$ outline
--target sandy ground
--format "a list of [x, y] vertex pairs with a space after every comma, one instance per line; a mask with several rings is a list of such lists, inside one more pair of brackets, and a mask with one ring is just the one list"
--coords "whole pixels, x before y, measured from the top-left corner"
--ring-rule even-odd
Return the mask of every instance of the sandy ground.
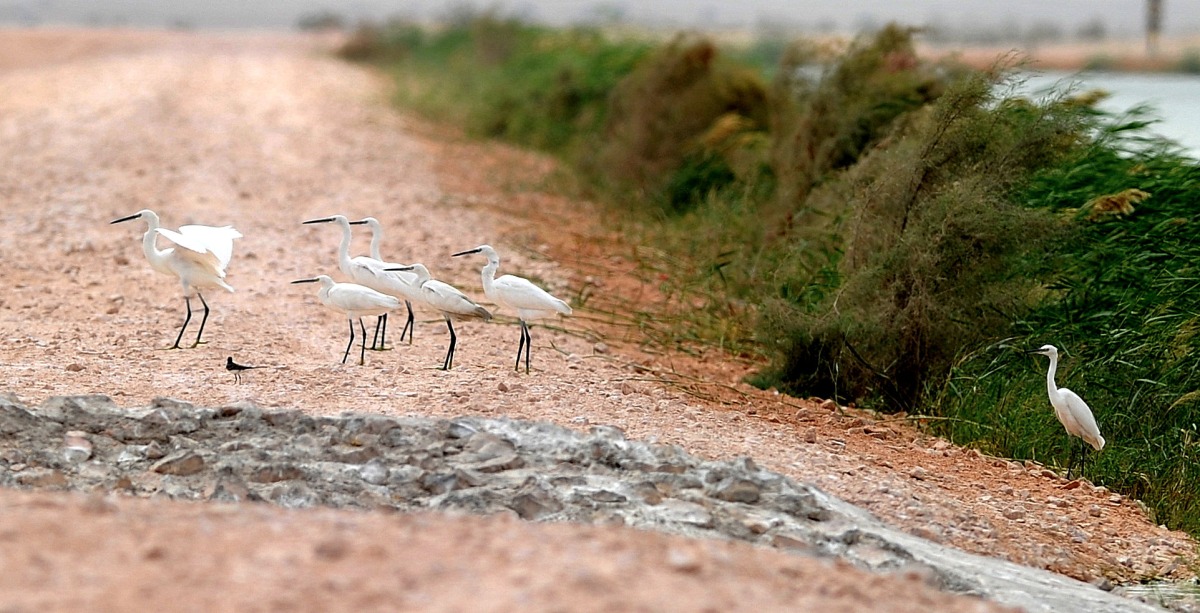
[[[1048, 471], [991, 458], [922, 435], [902, 420], [892, 421], [754, 390], [739, 381], [751, 366], [714, 352], [691, 355], [661, 353], [607, 313], [633, 303], [652, 310], [656, 294], [622, 246], [588, 221], [587, 206], [545, 192], [553, 163], [503, 146], [471, 143], [393, 112], [383, 78], [325, 56], [311, 40], [283, 35], [0, 31], [0, 246], [8, 289], [0, 297], [0, 379], [27, 403], [60, 394], [103, 393], [130, 407], [166, 395], [213, 407], [248, 398], [264, 406], [333, 414], [350, 411], [444, 416], [474, 414], [548, 420], [574, 428], [606, 423], [710, 457], [753, 456], [761, 465], [816, 484], [919, 536], [1091, 580], [1130, 581], [1149, 576], [1187, 576], [1197, 545], [1184, 535], [1154, 526], [1133, 502], [1086, 483], [1064, 481]], [[267, 594], [302, 587], [341, 595], [312, 610], [384, 608], [408, 591], [434, 595], [412, 607], [478, 610], [480, 603], [528, 602], [532, 609], [659, 609], [656, 593], [699, 590], [696, 602], [671, 601], [690, 611], [798, 607], [818, 597], [856, 610], [936, 606], [936, 610], [977, 610], [977, 601], [940, 596], [907, 578], [866, 578], [850, 570], [733, 545], [696, 544], [624, 529], [517, 524], [503, 519], [381, 516], [326, 511], [297, 513], [263, 507], [213, 508], [156, 501], [107, 501], [101, 514], [73, 497], [0, 492], [0, 506], [35, 510], [1, 533], [5, 556], [35, 565], [37, 575], [4, 589], [0, 602], [25, 610], [118, 608], [132, 602], [172, 602], [182, 579], [218, 593], [222, 608], [291, 611], [298, 600], [274, 601]], [[568, 301], [587, 291], [600, 296], [568, 320], [534, 327], [533, 374], [513, 373], [518, 333], [510, 312], [491, 324], [461, 322], [454, 371], [438, 371], [449, 338], [438, 316], [424, 313], [413, 344], [367, 354], [365, 366], [339, 364], [346, 341], [346, 320], [318, 303], [314, 285], [289, 285], [290, 280], [336, 272], [338, 230], [332, 225], [303, 226], [301, 220], [335, 214], [379, 217], [386, 229], [383, 256], [399, 262], [424, 261], [434, 274], [482, 300], [478, 258], [449, 258], [453, 252], [489, 242], [502, 253], [501, 271], [529, 276]], [[200, 348], [168, 351], [185, 311], [177, 281], [150, 270], [140, 250], [143, 223], [107, 223], [143, 208], [157, 210], [166, 226], [234, 224], [246, 237], [238, 241], [228, 280], [238, 291], [205, 295], [213, 310]], [[745, 572], [696, 573], [692, 564], [662, 567], [662, 550], [675, 546], [698, 552], [704, 571], [728, 562]], [[257, 572], [253, 581], [231, 573], [200, 577], [193, 565], [230, 566], [235, 559]], [[321, 543], [336, 536], [364, 555], [321, 561]], [[271, 368], [249, 372], [239, 386], [223, 368], [226, 357]], [[446, 596], [486, 572], [488, 595]], [[180, 561], [164, 570], [137, 557]], [[791, 579], [797, 572], [824, 576], [824, 582]], [[365, 254], [368, 240], [359, 234], [351, 251]], [[388, 537], [410, 545], [379, 549]], [[112, 546], [94, 552], [96, 533]], [[84, 580], [91, 591], [62, 590]]]

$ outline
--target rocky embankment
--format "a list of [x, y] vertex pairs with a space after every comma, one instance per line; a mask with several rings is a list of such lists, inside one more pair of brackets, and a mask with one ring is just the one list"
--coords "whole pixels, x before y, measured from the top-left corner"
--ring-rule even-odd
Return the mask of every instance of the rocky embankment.
[[628, 440], [617, 428], [598, 426], [583, 434], [544, 423], [485, 418], [431, 419], [352, 414], [336, 417], [315, 417], [300, 411], [266, 411], [249, 403], [206, 409], [170, 399], [156, 399], [149, 408], [123, 410], [105, 396], [53, 397], [38, 407], [28, 407], [12, 396], [0, 401], [0, 487], [116, 492], [134, 496], [241, 503], [265, 502], [293, 508], [317, 506], [404, 511], [433, 510], [479, 514], [514, 514], [526, 520], [616, 524], [695, 537], [741, 540], [806, 556], [841, 558], [869, 571], [919, 573], [941, 590], [970, 594], [1033, 611], [1131, 611], [1152, 609], [1060, 575], [961, 552], [889, 528], [861, 510], [807, 485], [762, 469], [747, 457], [732, 461], [702, 461], [679, 448]]

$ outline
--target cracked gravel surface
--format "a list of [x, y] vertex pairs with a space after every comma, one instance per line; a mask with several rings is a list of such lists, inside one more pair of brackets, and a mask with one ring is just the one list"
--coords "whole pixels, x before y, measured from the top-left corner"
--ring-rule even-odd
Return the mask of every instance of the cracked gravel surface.
[[[591, 424], [617, 425], [630, 437], [679, 445], [704, 458], [752, 457], [761, 465], [822, 488], [917, 536], [1091, 581], [1190, 576], [1197, 545], [1185, 535], [1152, 525], [1132, 501], [1086, 483], [1065, 481], [1047, 469], [990, 458], [923, 435], [907, 423], [755, 390], [739, 382], [752, 366], [717, 353], [670, 354], [648, 345], [607, 314], [630, 304], [653, 310], [658, 295], [624, 248], [591, 222], [585, 205], [544, 192], [553, 162], [499, 145], [473, 143], [392, 111], [384, 78], [326, 56], [322, 41], [290, 35], [5, 30], [0, 33], [0, 239], [7, 289], [0, 297], [0, 371], [7, 390], [34, 404], [56, 394], [103, 393], [125, 406], [143, 406], [159, 395], [215, 407], [247, 399], [268, 408], [299, 408], [332, 416], [346, 411], [441, 417], [479, 415], [550, 421], [580, 430]], [[0, 501], [16, 515], [0, 534], [5, 555], [24, 564], [0, 600], [23, 610], [119, 608], [133, 602], [174, 602], [185, 580], [210, 603], [248, 610], [432, 608], [512, 610], [515, 603], [580, 610], [658, 610], [664, 593], [683, 610], [746, 610], [824, 604], [828, 610], [987, 610], [987, 603], [937, 593], [916, 578], [869, 576], [825, 563], [733, 543], [707, 543], [618, 528], [524, 524], [506, 519], [283, 510], [252, 505], [218, 506], [3, 491]], [[509, 312], [490, 324], [460, 323], [454, 371], [437, 371], [449, 338], [437, 314], [422, 313], [413, 344], [367, 354], [366, 365], [340, 364], [347, 322], [318, 303], [313, 287], [288, 281], [336, 271], [337, 229], [300, 221], [334, 214], [378, 217], [386, 228], [383, 256], [398, 262], [423, 261], [435, 275], [481, 300], [478, 258], [449, 258], [453, 252], [490, 242], [502, 255], [501, 271], [533, 278], [564, 299], [574, 300], [586, 286], [616, 295], [571, 318], [533, 327], [533, 375], [511, 370], [519, 333]], [[144, 225], [107, 223], [145, 207], [159, 212], [165, 226], [234, 224], [241, 232], [227, 280], [238, 292], [206, 295], [212, 310], [201, 347], [168, 352], [184, 313], [178, 282], [150, 270], [139, 248]], [[230, 354], [239, 362], [268, 366], [245, 374], [239, 386], [222, 366]], [[700, 566], [669, 564], [673, 546], [696, 555]], [[353, 254], [367, 253], [367, 238], [356, 235]], [[85, 579], [88, 589], [62, 590]]]

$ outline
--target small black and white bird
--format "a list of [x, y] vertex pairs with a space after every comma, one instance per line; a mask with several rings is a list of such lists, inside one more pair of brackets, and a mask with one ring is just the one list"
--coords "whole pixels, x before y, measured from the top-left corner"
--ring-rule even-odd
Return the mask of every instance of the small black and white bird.
[[262, 368], [259, 366], [252, 366], [239, 364], [235, 362], [231, 356], [227, 357], [226, 368], [229, 371], [233, 372], [235, 379], [235, 383], [240, 383], [240, 379], [242, 371], [259, 368]]

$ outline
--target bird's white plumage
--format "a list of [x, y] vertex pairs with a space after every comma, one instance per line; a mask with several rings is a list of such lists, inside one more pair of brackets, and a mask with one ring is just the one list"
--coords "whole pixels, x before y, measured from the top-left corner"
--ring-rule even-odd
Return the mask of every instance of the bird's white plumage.
[[418, 263], [411, 266], [417, 277], [417, 284], [421, 289], [423, 302], [448, 316], [480, 317], [486, 320], [491, 320], [491, 314], [483, 307], [477, 304], [458, 289], [444, 282], [432, 278], [427, 268], [422, 264]]
[[[145, 209], [125, 219], [144, 218], [149, 226], [143, 237], [143, 250], [148, 261], [155, 270], [179, 278], [186, 298], [205, 288], [218, 287], [233, 292], [233, 288], [224, 281], [226, 274], [225, 270], [231, 258], [234, 239], [243, 236], [230, 226], [218, 227], [193, 225], [185, 226], [176, 231], [161, 227], [158, 215], [152, 211]], [[161, 250], [157, 248], [156, 239], [160, 235], [176, 246]]]
[[1082, 439], [1099, 452], [1105, 445], [1105, 440], [1101, 435], [1096, 421], [1090, 408], [1082, 398], [1067, 388], [1058, 388], [1055, 382], [1055, 377], [1058, 360], [1058, 349], [1052, 345], [1045, 345], [1035, 352], [1050, 357], [1050, 364], [1047, 373], [1047, 389], [1050, 401], [1060, 422], [1069, 434]]
[[503, 307], [516, 311], [522, 322], [549, 317], [557, 313], [568, 315], [572, 314], [572, 309], [567, 303], [553, 296], [527, 279], [507, 274], [496, 279], [495, 274], [501, 262], [496, 251], [490, 245], [483, 245], [475, 249], [489, 260], [481, 272], [484, 292], [488, 299]]
[[421, 292], [415, 284], [416, 274], [409, 272], [388, 272], [385, 268], [402, 266], [401, 264], [386, 262], [378, 257], [378, 239], [381, 235], [382, 229], [376, 230], [378, 222], [371, 228], [375, 233], [372, 242], [373, 257], [364, 256], [350, 257], [349, 250], [351, 239], [351, 222], [343, 215], [335, 215], [330, 218], [342, 228], [343, 236], [338, 251], [339, 270], [355, 283], [397, 298], [413, 301], [421, 301]]
[[172, 242], [193, 251], [200, 252], [206, 251], [216, 256], [222, 268], [227, 267], [231, 260], [234, 239], [242, 238], [242, 234], [230, 226], [217, 227], [200, 225], [187, 225], [179, 227], [178, 233], [161, 227], [158, 232]]
[[332, 278], [326, 275], [320, 275], [316, 277], [322, 288], [318, 291], [318, 297], [328, 308], [342, 313], [351, 318], [380, 315], [402, 307], [402, 302], [396, 298], [355, 283], [335, 283]]

